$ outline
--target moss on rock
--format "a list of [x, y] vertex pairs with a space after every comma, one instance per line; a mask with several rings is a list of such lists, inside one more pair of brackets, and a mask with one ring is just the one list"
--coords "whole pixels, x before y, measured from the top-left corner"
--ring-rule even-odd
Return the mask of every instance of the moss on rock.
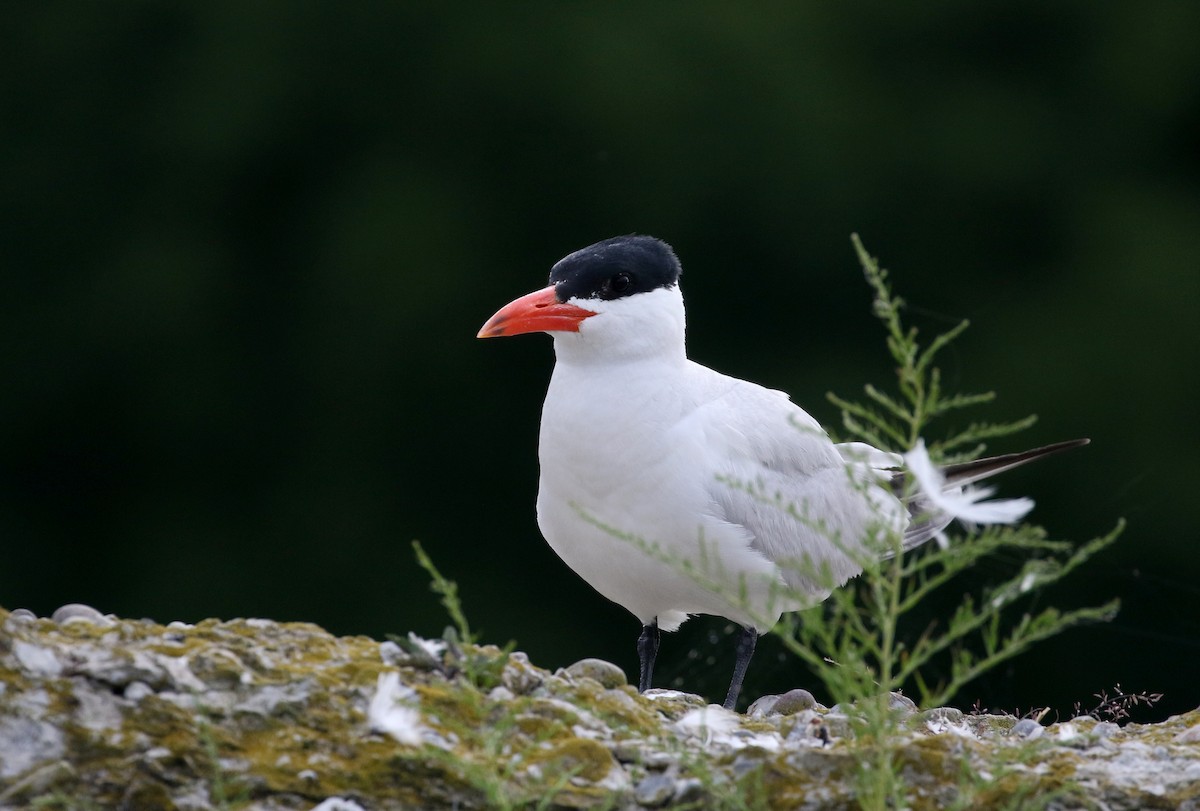
[[[0, 808], [263, 809], [311, 809], [329, 797], [344, 797], [367, 809], [548, 807], [595, 808], [671, 807], [852, 808], [864, 745], [840, 736], [848, 727], [820, 706], [798, 706], [792, 714], [733, 715], [686, 694], [660, 690], [641, 697], [606, 663], [584, 662], [553, 674], [530, 663], [522, 653], [412, 639], [408, 655], [398, 645], [362, 637], [335, 637], [313, 624], [244, 619], [183, 624], [78, 616], [63, 623], [0, 611]], [[1012, 734], [1013, 719], [935, 711], [922, 714], [892, 741], [912, 809], [936, 808], [955, 803], [986, 809], [1051, 799], [1055, 807], [1200, 808], [1200, 712], [1153, 725], [1117, 727], [1085, 718], [1051, 726], [1033, 740]]]

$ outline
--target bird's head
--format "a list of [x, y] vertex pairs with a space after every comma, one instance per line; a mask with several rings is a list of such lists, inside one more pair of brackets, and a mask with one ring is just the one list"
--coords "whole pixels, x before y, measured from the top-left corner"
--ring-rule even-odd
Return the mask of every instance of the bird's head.
[[552, 266], [548, 287], [521, 297], [504, 306], [483, 325], [477, 338], [501, 337], [531, 332], [548, 332], [554, 336], [558, 352], [601, 352], [607, 355], [643, 354], [683, 347], [684, 314], [682, 296], [679, 289], [680, 264], [669, 244], [652, 237], [632, 235], [610, 238], [570, 254]]

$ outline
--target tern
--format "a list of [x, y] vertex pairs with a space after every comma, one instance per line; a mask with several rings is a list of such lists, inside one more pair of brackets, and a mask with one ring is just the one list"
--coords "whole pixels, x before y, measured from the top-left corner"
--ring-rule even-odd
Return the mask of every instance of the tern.
[[[494, 314], [477, 333], [481, 339], [542, 331], [552, 335], [556, 360], [540, 419], [537, 523], [547, 542], [568, 566], [605, 597], [629, 610], [643, 625], [637, 644], [640, 693], [650, 688], [662, 631], [674, 631], [692, 614], [718, 615], [736, 622], [735, 665], [724, 707], [734, 709], [758, 636], [770, 629], [784, 612], [814, 605], [861, 570], [871, 544], [881, 531], [899, 533], [905, 551], [935, 536], [955, 517], [942, 496], [960, 495], [965, 485], [1048, 454], [1087, 443], [1081, 439], [930, 471], [905, 470], [905, 458], [861, 443], [837, 443], [784, 393], [720, 373], [687, 358], [680, 263], [670, 245], [651, 236], [614, 236], [570, 254], [552, 266], [548, 286], [512, 301]], [[998, 521], [1017, 521], [1033, 504], [1022, 499], [985, 502], [1002, 507]], [[907, 496], [903, 478], [910, 473], [941, 491], [925, 497]]]

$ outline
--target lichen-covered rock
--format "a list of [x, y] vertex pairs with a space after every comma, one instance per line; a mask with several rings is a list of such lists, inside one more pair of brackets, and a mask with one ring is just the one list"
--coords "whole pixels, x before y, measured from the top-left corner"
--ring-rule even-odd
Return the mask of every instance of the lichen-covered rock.
[[593, 658], [588, 658], [579, 661], [567, 667], [564, 671], [566, 675], [573, 679], [590, 678], [606, 688], [617, 688], [626, 684], [627, 680], [623, 670], [609, 662]]
[[[76, 605], [52, 620], [0, 609], [0, 809], [122, 808], [197, 811], [212, 809], [375, 811], [380, 809], [533, 807], [566, 808], [753, 807], [830, 809], [855, 807], [865, 750], [877, 744], [857, 744], [852, 707], [833, 713], [794, 690], [778, 711], [741, 716], [684, 693], [658, 689], [639, 696], [612, 665], [589, 660], [553, 675], [519, 654], [412, 636], [382, 643], [363, 637], [335, 637], [313, 625], [256, 620], [206, 621], [194, 625], [122, 620]], [[890, 745], [912, 809], [967, 805], [983, 809], [1048, 799], [1052, 808], [1188, 808], [1200, 811], [1200, 711], [1153, 725], [1123, 727], [1082, 717], [1048, 727], [1004, 717], [935, 710], [908, 716]]]

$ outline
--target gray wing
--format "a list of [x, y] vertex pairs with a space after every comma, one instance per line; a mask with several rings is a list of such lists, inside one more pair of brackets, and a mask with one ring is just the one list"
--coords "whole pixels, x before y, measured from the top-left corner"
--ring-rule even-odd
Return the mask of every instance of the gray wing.
[[704, 427], [706, 439], [720, 463], [708, 487], [717, 516], [745, 530], [748, 545], [778, 565], [786, 584], [801, 592], [824, 597], [832, 584], [840, 584], [862, 571], [861, 559], [882, 524], [899, 529], [907, 514], [886, 483], [888, 478], [862, 459], [847, 459], [815, 420], [781, 393], [737, 380], [737, 384], [697, 410], [696, 417]]

